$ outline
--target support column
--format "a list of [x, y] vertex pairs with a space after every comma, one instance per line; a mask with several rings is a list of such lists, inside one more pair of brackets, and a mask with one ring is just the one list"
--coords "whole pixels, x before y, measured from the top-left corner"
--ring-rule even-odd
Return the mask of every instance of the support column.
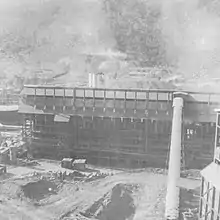
[[178, 181], [180, 177], [181, 163], [181, 144], [182, 116], [183, 102], [183, 98], [181, 97], [176, 97], [173, 101], [173, 116], [172, 125], [171, 142], [169, 158], [169, 164], [167, 188], [166, 203], [165, 216], [167, 220], [178, 220], [179, 218], [179, 192]]
[[145, 136], [144, 134], [145, 140], [144, 152], [147, 153], [148, 147], [148, 126], [149, 122], [148, 124], [148, 119], [145, 119], [144, 122], [145, 128], [144, 126], [145, 130], [144, 128]]

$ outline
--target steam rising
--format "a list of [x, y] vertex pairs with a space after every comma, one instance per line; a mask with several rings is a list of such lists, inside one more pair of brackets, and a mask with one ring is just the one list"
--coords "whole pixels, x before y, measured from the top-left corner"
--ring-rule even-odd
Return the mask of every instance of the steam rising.
[[162, 11], [163, 9], [163, 16], [162, 23], [163, 33], [166, 38], [167, 48], [167, 52], [171, 59], [177, 58], [177, 67], [179, 71], [183, 73], [187, 77], [191, 77], [197, 75], [216, 76], [220, 68], [220, 40], [220, 18], [213, 14], [209, 13], [205, 7], [201, 8], [198, 7], [198, 0], [183, 1], [179, 1], [165, 0], [163, 4]]
[[[28, 29], [31, 27], [32, 32], [37, 30], [37, 24], [44, 20], [53, 23], [49, 26], [47, 25], [39, 31], [39, 37], [50, 36], [51, 42], [51, 47], [44, 46], [31, 54], [27, 59], [32, 59], [33, 63], [44, 62], [48, 56], [51, 60], [47, 61], [57, 65], [63, 65], [65, 70], [67, 65], [71, 72], [66, 80], [68, 83], [71, 76], [72, 80], [76, 75], [80, 76], [89, 70], [94, 71], [101, 64], [95, 61], [96, 68], [92, 66], [88, 67], [86, 57], [81, 53], [104, 53], [109, 50], [113, 51], [116, 43], [107, 20], [106, 14], [102, 9], [102, 0], [89, 1], [85, 0], [79, 2], [71, 1], [67, 1], [64, 5], [60, 0], [54, 1], [34, 1], [36, 5], [40, 2], [47, 2], [48, 6], [42, 14], [43, 6], [36, 7], [32, 6], [37, 13], [30, 13], [33, 19], [19, 17], [20, 11], [16, 7], [12, 10], [13, 0], [1, 1], [2, 16], [1, 14], [2, 26], [1, 31], [6, 23], [6, 17], [8, 26], [12, 27], [16, 26]], [[167, 55], [170, 62], [176, 64], [177, 72], [181, 72], [186, 77], [191, 78], [196, 75], [205, 76], [216, 77], [220, 68], [220, 45], [219, 41], [220, 37], [220, 17], [207, 11], [206, 7], [199, 7], [199, 0], [187, 0], [183, 1], [163, 0], [151, 0], [155, 4], [162, 10], [161, 26], [162, 32], [165, 42]], [[61, 8], [58, 12], [56, 19], [49, 14], [55, 4]], [[19, 4], [29, 4], [31, 1], [23, 0], [18, 0]], [[68, 64], [58, 62], [65, 57], [68, 59]], [[3, 65], [3, 60], [1, 60], [0, 68], [7, 72], [4, 67], [7, 63]], [[16, 66], [14, 74], [18, 73], [18, 67]], [[25, 30], [18, 34], [26, 34]], [[10, 11], [14, 12], [7, 17]], [[29, 37], [33, 34], [29, 31]], [[46, 51], [49, 51], [46, 57]]]

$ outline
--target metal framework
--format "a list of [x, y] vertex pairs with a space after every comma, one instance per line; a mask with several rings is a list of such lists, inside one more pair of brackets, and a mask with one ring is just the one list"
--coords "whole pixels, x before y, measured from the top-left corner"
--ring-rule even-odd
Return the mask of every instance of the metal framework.
[[220, 218], [220, 187], [218, 188], [212, 185], [212, 183], [207, 180], [203, 177], [202, 180], [201, 193], [200, 206], [200, 210], [199, 217], [200, 215], [200, 220], [219, 220]]
[[214, 162], [218, 164], [219, 166], [220, 164], [220, 113], [217, 109], [217, 114], [216, 125], [215, 140], [215, 151]]
[[[19, 112], [24, 118], [23, 123], [24, 137], [26, 137], [28, 132], [33, 151], [37, 154], [61, 157], [67, 154], [72, 154], [87, 157], [88, 160], [95, 161], [99, 158], [99, 163], [115, 164], [117, 160], [120, 163], [130, 163], [134, 166], [146, 166], [147, 164], [165, 167], [168, 155], [172, 122], [172, 102], [175, 91], [155, 90], [132, 90], [110, 89], [78, 88], [31, 86], [26, 86], [22, 92], [23, 102], [19, 108]], [[183, 162], [187, 168], [202, 168], [212, 161], [214, 149], [215, 114], [213, 110], [218, 106], [220, 94], [193, 93], [189, 93], [184, 105], [182, 145], [184, 150], [183, 154], [185, 161]]]
[[215, 148], [214, 161], [201, 172], [202, 176], [201, 190], [200, 205], [200, 211], [199, 216], [201, 220], [219, 220], [220, 218], [220, 155], [219, 151], [220, 143], [220, 110], [216, 110], [217, 112], [216, 122], [215, 143]]

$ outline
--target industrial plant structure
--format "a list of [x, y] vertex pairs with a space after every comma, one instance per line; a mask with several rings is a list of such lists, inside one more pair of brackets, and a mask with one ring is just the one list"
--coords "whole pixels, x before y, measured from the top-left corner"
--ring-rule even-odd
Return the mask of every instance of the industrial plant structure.
[[[171, 90], [151, 89], [114, 89], [106, 88], [106, 82], [101, 86], [97, 81], [101, 74], [89, 74], [89, 87], [66, 87], [50, 85], [25, 85], [21, 93], [21, 99], [18, 110], [23, 122], [22, 127], [23, 137], [31, 154], [35, 157], [43, 157], [61, 159], [67, 157], [86, 159], [87, 163], [113, 167], [117, 166], [129, 168], [152, 167], [169, 168], [168, 177], [165, 217], [172, 220], [179, 219], [179, 198], [180, 194], [178, 185], [181, 169], [203, 169], [213, 161], [214, 145], [219, 138], [215, 138], [216, 124], [216, 115], [215, 110], [220, 104], [220, 93], [213, 93]], [[206, 216], [210, 206], [209, 202], [204, 203], [205, 197], [204, 184], [211, 179], [202, 172], [203, 177], [200, 210], [204, 210], [205, 205], [205, 211], [201, 211], [200, 216]]]
[[[89, 162], [93, 163], [97, 162], [104, 165], [122, 165], [134, 167], [155, 166], [163, 167], [167, 166], [170, 145], [172, 121], [173, 114], [172, 107], [173, 98], [180, 95], [176, 91], [166, 90], [148, 90], [92, 88], [73, 88], [49, 86], [33, 86], [29, 85], [24, 87], [22, 94], [22, 101], [19, 107], [19, 112], [23, 120], [23, 135], [30, 145], [34, 155], [61, 158], [68, 155], [72, 155], [86, 158]], [[220, 105], [220, 94], [188, 92], [183, 98], [182, 143], [182, 155], [184, 159], [184, 164], [186, 168], [203, 168], [211, 162], [213, 157], [213, 150], [215, 127], [215, 114], [214, 110]]]

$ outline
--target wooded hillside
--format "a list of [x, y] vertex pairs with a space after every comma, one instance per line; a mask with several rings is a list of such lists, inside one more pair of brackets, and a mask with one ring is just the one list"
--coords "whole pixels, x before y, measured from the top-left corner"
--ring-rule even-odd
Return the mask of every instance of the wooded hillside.
[[220, 3], [215, 0], [196, 0], [184, 1], [158, 0], [84, 0], [80, 1], [72, 0], [43, 0], [17, 0], [15, 4], [12, 0], [0, 2], [0, 20], [1, 24], [0, 35], [0, 65], [1, 77], [12, 78], [16, 75], [26, 77], [31, 75], [54, 74], [67, 71], [71, 71], [71, 77], [80, 76], [86, 72], [86, 57], [81, 53], [95, 53], [109, 49], [126, 53], [129, 61], [133, 61], [139, 66], [175, 66], [176, 72], [182, 72], [186, 77], [190, 77], [194, 74], [199, 76], [207, 74], [210, 76], [218, 74], [219, 67], [220, 47], [219, 13]]

